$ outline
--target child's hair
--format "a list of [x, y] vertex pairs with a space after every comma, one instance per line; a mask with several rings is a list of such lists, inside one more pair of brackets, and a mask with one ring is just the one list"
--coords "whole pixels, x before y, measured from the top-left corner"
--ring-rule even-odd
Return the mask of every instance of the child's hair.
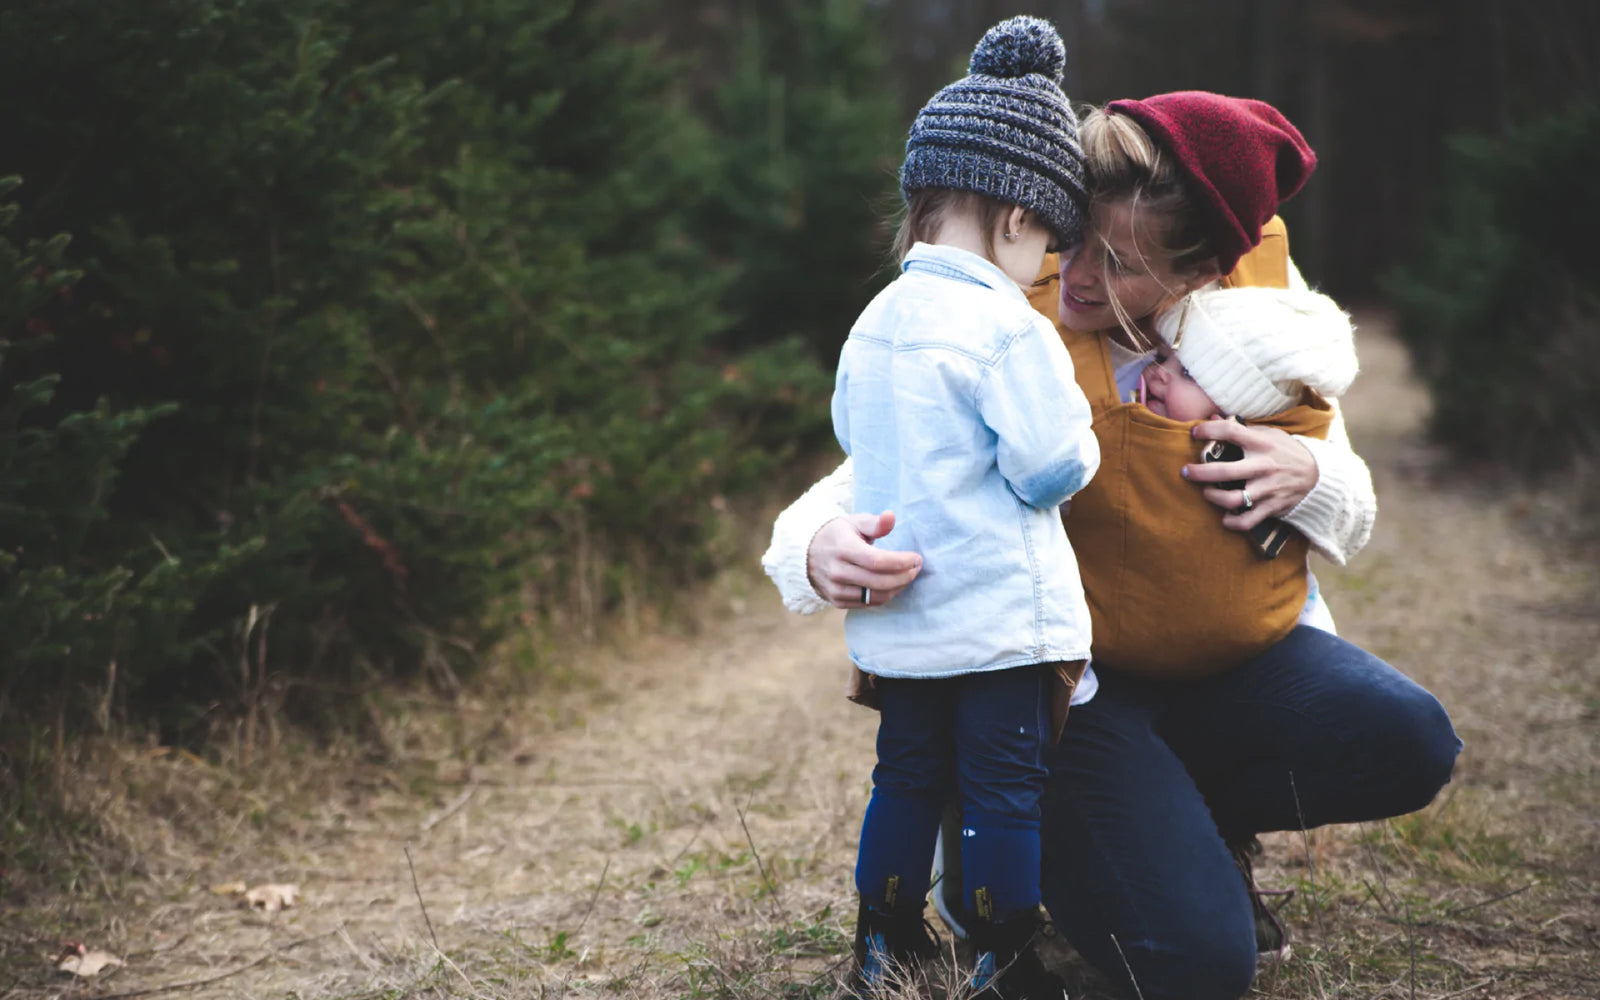
[[994, 233], [1012, 206], [986, 195], [953, 189], [930, 187], [909, 192], [897, 230], [893, 250], [896, 263], [901, 262], [916, 242], [936, 242], [942, 227], [951, 216], [966, 213], [974, 214], [982, 233], [984, 257], [995, 263]]
[[[1159, 147], [1140, 124], [1128, 116], [1091, 108], [1079, 129], [1091, 185], [1091, 214], [1097, 214], [1110, 204], [1128, 204], [1141, 266], [1147, 267], [1151, 258], [1160, 261], [1181, 276], [1192, 272], [1216, 257], [1203, 216], [1190, 194], [1176, 162]], [[1107, 259], [1106, 286], [1110, 303], [1122, 327], [1137, 340], [1145, 339], [1136, 329], [1135, 318], [1128, 315], [1116, 297], [1109, 270], [1112, 253], [1104, 234], [1097, 234]], [[1149, 238], [1144, 245], [1137, 241], [1141, 234]]]

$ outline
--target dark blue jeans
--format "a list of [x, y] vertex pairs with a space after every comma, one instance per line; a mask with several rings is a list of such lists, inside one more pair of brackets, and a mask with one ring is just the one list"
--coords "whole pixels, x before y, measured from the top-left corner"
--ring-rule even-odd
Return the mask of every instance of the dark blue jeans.
[[1435, 697], [1385, 663], [1333, 635], [1302, 625], [1269, 651], [1220, 676], [1192, 681], [1155, 681], [1100, 670], [1100, 692], [1087, 704], [1073, 708], [1060, 743], [1053, 749], [1043, 808], [1043, 899], [1056, 924], [1082, 956], [1109, 977], [1146, 1000], [1235, 1000], [1249, 990], [1256, 964], [1251, 903], [1224, 841], [1260, 833], [1390, 817], [1423, 808], [1449, 779], [1461, 744]]
[[958, 791], [964, 817], [961, 844], [967, 906], [995, 920], [1035, 910], [1040, 902], [1040, 798], [1045, 784], [1045, 755], [1051, 729], [1046, 666], [1029, 666], [929, 680], [878, 679], [877, 688], [881, 711], [873, 792], [862, 828], [856, 873], [857, 889], [869, 906], [888, 911], [898, 904], [920, 906], [927, 892], [935, 840], [943, 807]]

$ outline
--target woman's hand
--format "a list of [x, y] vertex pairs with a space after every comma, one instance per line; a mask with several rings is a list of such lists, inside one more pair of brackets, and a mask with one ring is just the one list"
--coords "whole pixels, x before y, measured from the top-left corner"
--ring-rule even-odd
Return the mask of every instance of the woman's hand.
[[888, 603], [916, 577], [921, 567], [921, 557], [913, 552], [882, 550], [872, 547], [872, 540], [886, 536], [893, 528], [896, 518], [891, 510], [878, 514], [857, 514], [834, 518], [817, 531], [807, 550], [807, 573], [813, 587], [819, 596], [839, 608], [858, 609], [869, 605], [863, 599], [870, 590], [870, 606], [878, 607]]
[[[1318, 468], [1310, 450], [1279, 428], [1246, 425], [1218, 418], [1196, 425], [1192, 435], [1198, 440], [1233, 442], [1241, 447], [1245, 455], [1239, 461], [1192, 464], [1182, 467], [1184, 477], [1205, 487], [1203, 493], [1208, 501], [1227, 511], [1221, 523], [1230, 530], [1247, 531], [1268, 518], [1283, 515], [1299, 504], [1318, 483]], [[1244, 480], [1244, 489], [1223, 489], [1211, 484]]]

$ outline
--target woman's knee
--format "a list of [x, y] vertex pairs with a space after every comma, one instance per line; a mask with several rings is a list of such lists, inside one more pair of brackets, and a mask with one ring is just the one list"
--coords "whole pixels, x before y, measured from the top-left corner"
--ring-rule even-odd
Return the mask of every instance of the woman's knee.
[[1451, 778], [1462, 743], [1454, 730], [1448, 714], [1438, 699], [1418, 686], [1389, 729], [1391, 775], [1401, 786], [1402, 812], [1414, 811], [1428, 805]]
[[1060, 843], [1048, 835], [1043, 842], [1042, 897], [1054, 923], [1082, 957], [1131, 997], [1159, 1000], [1237, 1000], [1249, 991], [1256, 969], [1253, 913], [1241, 879], [1229, 857], [1217, 864], [1201, 864], [1151, 885], [1112, 885], [1104, 881], [1102, 866], [1086, 866], [1082, 855], [1063, 856]]
[[1395, 814], [1413, 811], [1427, 805], [1450, 779], [1462, 744], [1442, 703], [1431, 693], [1391, 665], [1367, 652], [1328, 636], [1325, 642], [1332, 647], [1326, 662], [1344, 667], [1343, 682], [1337, 685], [1337, 701], [1346, 721], [1346, 739], [1354, 739], [1371, 772], [1366, 779], [1391, 790], [1387, 811]]

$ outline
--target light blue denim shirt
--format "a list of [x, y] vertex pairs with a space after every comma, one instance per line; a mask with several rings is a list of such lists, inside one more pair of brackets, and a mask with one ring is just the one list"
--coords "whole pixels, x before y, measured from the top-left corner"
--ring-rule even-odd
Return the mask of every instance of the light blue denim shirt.
[[1052, 324], [1031, 307], [1021, 289], [994, 264], [963, 249], [918, 243], [904, 259], [901, 275], [874, 299], [858, 318], [841, 353], [832, 408], [836, 436], [853, 461], [856, 512], [896, 511], [896, 527], [879, 546], [920, 553], [924, 564], [916, 580], [889, 605], [848, 612], [845, 628], [851, 659], [866, 672], [885, 677], [932, 678], [1090, 656], [1090, 620], [1075, 559], [1057, 509], [1088, 482], [1100, 463], [1088, 402], [1076, 383], [1070, 358]]

